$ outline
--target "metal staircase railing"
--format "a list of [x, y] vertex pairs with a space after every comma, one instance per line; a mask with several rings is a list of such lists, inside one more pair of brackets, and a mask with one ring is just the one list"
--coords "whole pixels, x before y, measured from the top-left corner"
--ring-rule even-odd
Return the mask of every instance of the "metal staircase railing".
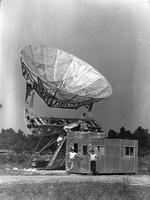
[[65, 147], [66, 135], [62, 140], [60, 144], [54, 154], [47, 166], [46, 169], [46, 170], [55, 168], [57, 165], [57, 163], [60, 163], [60, 166], [63, 161], [65, 156], [66, 148], [65, 149], [66, 145]]

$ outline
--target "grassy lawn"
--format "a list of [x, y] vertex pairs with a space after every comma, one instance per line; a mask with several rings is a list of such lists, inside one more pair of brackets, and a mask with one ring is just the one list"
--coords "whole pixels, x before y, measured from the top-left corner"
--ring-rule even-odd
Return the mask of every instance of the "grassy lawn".
[[[146, 186], [135, 186], [131, 185], [127, 178], [122, 182], [113, 183], [95, 182], [80, 182], [72, 183], [68, 182], [58, 183], [59, 182], [51, 183], [46, 182], [42, 183], [27, 184], [16, 183], [6, 184], [0, 185], [0, 200], [150, 200], [150, 187]], [[26, 166], [13, 164], [5, 164], [0, 166], [0, 175], [20, 175], [22, 171], [18, 171]], [[150, 174], [150, 155], [139, 158], [139, 174], [143, 174], [148, 175]], [[19, 170], [16, 171], [12, 170], [16, 166]]]
[[149, 200], [150, 198], [150, 187], [135, 186], [131, 185], [130, 184], [128, 180], [123, 181], [125, 182], [110, 183], [94, 182], [88, 182], [66, 183], [68, 182], [62, 183], [47, 183], [21, 184], [1, 185], [0, 188], [0, 199], [5, 200], [10, 200], [8, 199], [15, 200], [59, 200]]

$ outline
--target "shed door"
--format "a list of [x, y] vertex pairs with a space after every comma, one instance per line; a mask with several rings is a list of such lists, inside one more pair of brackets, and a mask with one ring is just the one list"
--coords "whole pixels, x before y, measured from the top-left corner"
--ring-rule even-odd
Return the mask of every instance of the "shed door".
[[122, 159], [121, 168], [122, 172], [134, 172], [136, 171], [135, 166], [135, 148], [136, 147], [132, 146], [125, 145], [123, 148], [123, 153], [121, 154], [124, 154], [121, 159]]
[[[81, 169], [81, 159], [77, 156], [75, 156], [73, 170], [72, 168], [72, 172], [76, 173], [80, 173]], [[80, 151], [81, 141], [77, 139], [76, 138], [73, 142], [74, 151], [80, 155], [81, 155], [81, 149]]]
[[83, 160], [81, 162], [81, 172], [84, 173], [89, 173], [90, 171], [90, 157], [88, 151], [87, 153], [88, 148], [88, 144], [84, 144], [83, 142], [82, 149]]
[[96, 169], [98, 173], [102, 173], [105, 172], [104, 165], [105, 153], [106, 149], [105, 151], [105, 146], [103, 145], [104, 146], [100, 145], [102, 146], [98, 145], [94, 145], [94, 151], [97, 155], [98, 156], [98, 160], [96, 162]]

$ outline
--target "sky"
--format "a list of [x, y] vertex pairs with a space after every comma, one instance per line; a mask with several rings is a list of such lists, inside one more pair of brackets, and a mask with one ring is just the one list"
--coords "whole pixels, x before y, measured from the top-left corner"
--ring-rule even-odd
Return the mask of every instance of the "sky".
[[[20, 52], [23, 47], [30, 44], [39, 44], [58, 48], [70, 53], [78, 57], [88, 63], [99, 71], [109, 82], [113, 89], [113, 94], [109, 99], [96, 103], [93, 108], [93, 117], [101, 125], [104, 132], [106, 133], [111, 129], [118, 131], [123, 126], [133, 132], [139, 125], [150, 130], [150, 0], [62, 0], [1, 0], [0, 23], [0, 103], [3, 107], [0, 107], [0, 130], [3, 128], [12, 128], [17, 131], [19, 128], [26, 133], [29, 133], [24, 120], [25, 81], [22, 75], [20, 60]], [[82, 113], [82, 109], [76, 110], [65, 110], [48, 108], [38, 95], [36, 98], [35, 107], [37, 114], [42, 116], [67, 117], [80, 117]]]

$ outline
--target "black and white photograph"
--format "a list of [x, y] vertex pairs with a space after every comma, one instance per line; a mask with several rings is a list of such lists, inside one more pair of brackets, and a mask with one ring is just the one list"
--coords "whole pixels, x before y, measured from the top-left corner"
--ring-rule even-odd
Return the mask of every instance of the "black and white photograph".
[[150, 200], [150, 194], [150, 0], [0, 0], [0, 7], [0, 199], [5, 200], [92, 200]]

